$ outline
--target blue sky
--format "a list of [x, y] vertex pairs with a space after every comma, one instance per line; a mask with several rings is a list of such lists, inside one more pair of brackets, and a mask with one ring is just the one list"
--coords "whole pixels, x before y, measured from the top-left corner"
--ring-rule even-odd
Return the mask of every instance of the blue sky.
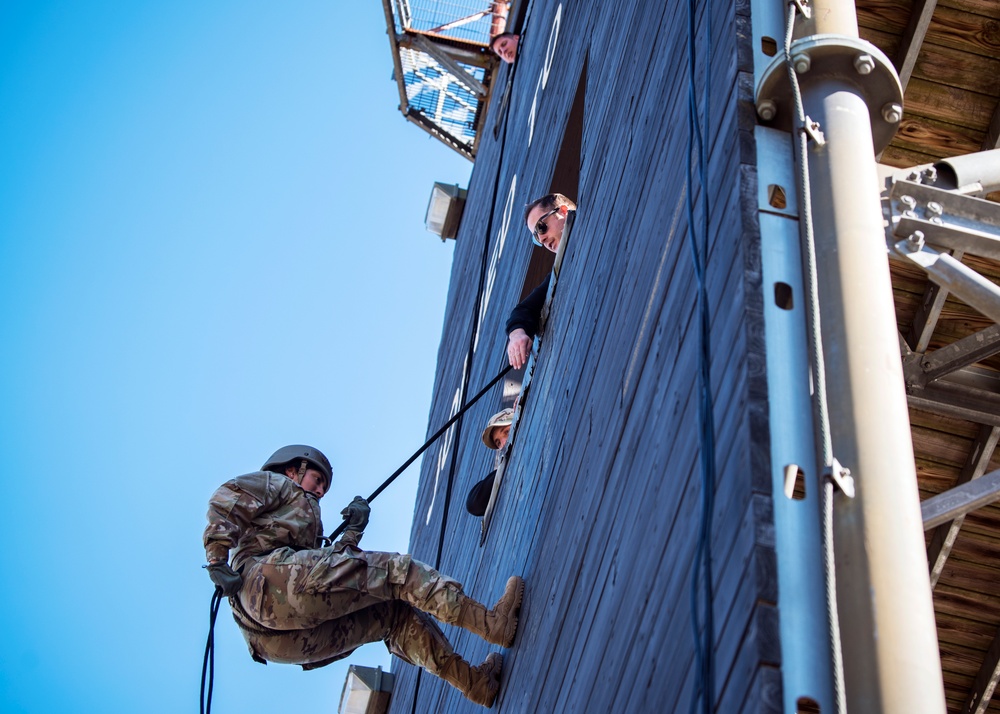
[[[139, 2], [0, 0], [0, 328], [3, 336], [0, 445], [7, 466], [5, 519], [9, 562], [2, 575], [0, 705], [4, 712], [174, 712], [195, 710], [212, 587], [203, 570], [202, 532], [207, 498], [226, 478], [257, 469], [275, 448], [287, 443], [310, 443], [325, 450], [335, 466], [335, 487], [323, 501], [328, 532], [351, 497], [369, 493], [424, 440], [453, 248], [424, 230], [423, 219], [433, 180], [466, 185], [472, 165], [401, 117], [382, 9], [378, 2], [224, 0]], [[346, 663], [303, 674], [297, 667], [253, 664], [224, 604], [217, 629], [216, 712], [298, 708], [334, 711], [345, 678]], [[365, 547], [406, 551], [419, 462], [375, 502]], [[389, 666], [384, 645], [359, 649], [349, 663]]]

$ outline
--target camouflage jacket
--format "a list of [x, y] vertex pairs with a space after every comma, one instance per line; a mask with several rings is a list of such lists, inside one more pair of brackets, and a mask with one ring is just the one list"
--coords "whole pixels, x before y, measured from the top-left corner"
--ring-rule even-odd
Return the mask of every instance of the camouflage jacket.
[[[232, 550], [232, 566], [237, 569], [251, 557], [268, 553], [280, 547], [290, 547], [297, 550], [321, 547], [324, 540], [318, 499], [283, 474], [261, 471], [237, 477], [224, 484], [211, 496], [207, 516], [208, 522], [203, 538], [208, 561], [227, 560]], [[356, 546], [361, 534], [348, 530], [340, 541], [350, 540]]]

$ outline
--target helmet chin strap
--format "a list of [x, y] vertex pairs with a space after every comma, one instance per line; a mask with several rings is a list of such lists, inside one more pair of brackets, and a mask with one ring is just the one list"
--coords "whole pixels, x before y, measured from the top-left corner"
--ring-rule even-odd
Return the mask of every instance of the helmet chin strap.
[[300, 466], [298, 470], [298, 483], [301, 484], [304, 478], [305, 473], [307, 469], [308, 464], [307, 460], [303, 459]]

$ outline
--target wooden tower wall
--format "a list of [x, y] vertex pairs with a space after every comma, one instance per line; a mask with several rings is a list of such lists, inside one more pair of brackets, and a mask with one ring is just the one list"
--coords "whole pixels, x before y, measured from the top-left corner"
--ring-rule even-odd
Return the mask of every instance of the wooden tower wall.
[[[498, 75], [456, 248], [428, 434], [452, 414], [472, 334], [484, 254], [487, 261], [483, 318], [469, 376], [469, 397], [505, 364], [503, 323], [522, 291], [532, 250], [521, 216], [526, 202], [553, 189], [575, 195], [580, 205], [516, 443], [487, 540], [480, 548], [480, 520], [464, 512], [465, 494], [492, 467], [493, 455], [480, 441], [481, 426], [500, 405], [499, 386], [424, 456], [412, 535], [412, 553], [433, 565], [444, 528], [440, 569], [460, 580], [471, 595], [492, 604], [509, 574], [523, 574], [528, 584], [519, 636], [505, 656], [504, 682], [497, 709], [512, 712], [688, 712], [697, 684], [691, 606], [693, 566], [700, 528], [701, 481], [698, 400], [700, 342], [697, 290], [688, 233], [686, 163], [689, 159], [687, 3], [673, 2], [575, 3], [538, 0], [530, 8], [519, 62]], [[701, 111], [706, 57], [712, 57], [708, 179], [700, 186], [695, 169], [695, 221], [699, 227], [706, 194], [710, 211], [710, 247], [706, 274], [711, 314], [711, 364], [717, 471], [711, 546], [714, 573], [715, 705], [723, 713], [779, 711], [780, 674], [758, 236], [756, 218], [749, 14], [745, 3], [717, 3], [697, 21], [697, 96]], [[441, 681], [397, 660], [392, 713], [482, 711]], [[494, 648], [455, 627], [443, 628], [459, 652], [476, 663]], [[513, 209], [505, 237], [502, 214], [513, 184]], [[510, 71], [515, 71], [508, 107], [499, 98]], [[447, 483], [454, 461], [454, 481], [444, 526]]]

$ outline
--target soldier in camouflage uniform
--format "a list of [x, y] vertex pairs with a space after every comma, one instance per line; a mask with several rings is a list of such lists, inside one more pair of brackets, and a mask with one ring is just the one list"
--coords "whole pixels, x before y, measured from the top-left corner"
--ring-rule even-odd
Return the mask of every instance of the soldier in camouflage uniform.
[[254, 660], [299, 664], [310, 670], [345, 657], [362, 644], [383, 639], [391, 653], [448, 681], [472, 701], [491, 707], [499, 689], [502, 657], [493, 652], [476, 668], [456, 654], [433, 618], [467, 629], [493, 644], [509, 647], [514, 641], [524, 584], [519, 576], [510, 577], [503, 595], [492, 610], [464, 594], [460, 583], [405, 554], [362, 551], [358, 545], [368, 520], [368, 504], [359, 496], [342, 513], [348, 521], [347, 529], [337, 543], [323, 547], [319, 502], [333, 478], [329, 461], [318, 449], [297, 444], [277, 450], [260, 471], [230, 480], [211, 496], [204, 538], [210, 577], [229, 599]]

